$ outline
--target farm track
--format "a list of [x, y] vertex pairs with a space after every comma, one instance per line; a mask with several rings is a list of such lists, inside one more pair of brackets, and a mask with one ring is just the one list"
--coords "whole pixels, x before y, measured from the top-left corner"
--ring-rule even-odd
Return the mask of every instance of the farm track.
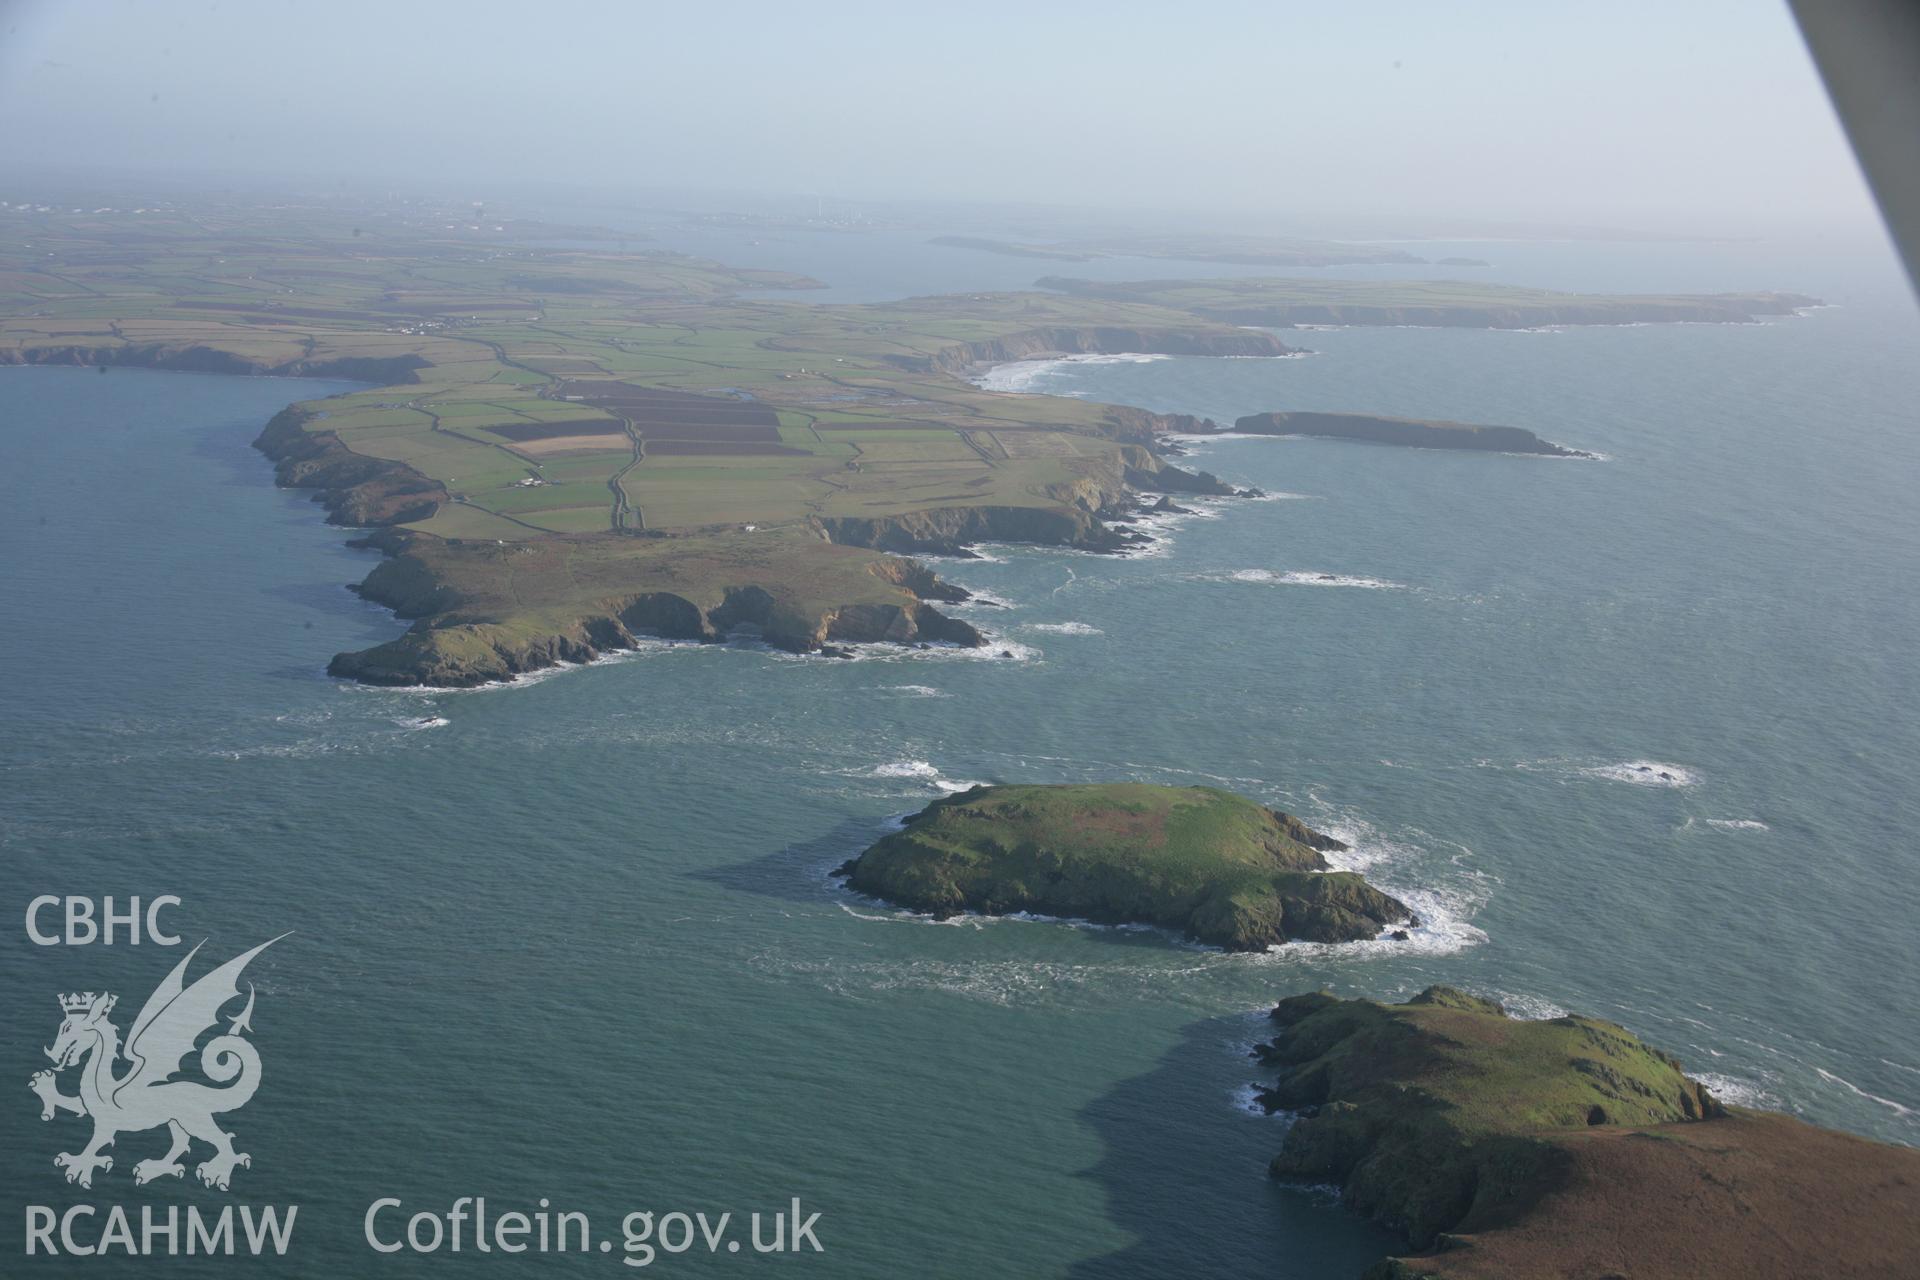
[[613, 508], [611, 516], [611, 528], [616, 533], [626, 531], [628, 512], [633, 515], [635, 530], [645, 530], [644, 514], [638, 506], [632, 504], [624, 488], [624, 477], [644, 460], [644, 440], [631, 418], [621, 417], [622, 429], [631, 441], [632, 451], [629, 461], [609, 478], [608, 486], [613, 495]]

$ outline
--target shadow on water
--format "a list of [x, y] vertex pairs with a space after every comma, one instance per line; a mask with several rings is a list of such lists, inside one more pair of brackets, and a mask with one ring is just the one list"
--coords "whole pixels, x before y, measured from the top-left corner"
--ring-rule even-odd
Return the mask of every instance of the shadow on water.
[[830, 877], [831, 870], [860, 853], [891, 828], [871, 820], [844, 820], [816, 839], [795, 843], [749, 861], [687, 872], [687, 876], [732, 890], [790, 902], [822, 902], [842, 892], [839, 881]]
[[192, 455], [197, 459], [217, 464], [222, 474], [220, 485], [227, 486], [257, 487], [264, 483], [272, 484], [272, 465], [265, 455], [253, 448], [252, 441], [265, 424], [264, 418], [257, 428], [236, 430], [226, 425], [194, 429], [190, 434]]
[[1274, 1182], [1264, 1172], [1284, 1133], [1284, 1120], [1239, 1112], [1231, 1101], [1234, 1088], [1257, 1079], [1258, 1069], [1240, 1047], [1255, 1033], [1244, 1018], [1222, 1017], [1191, 1024], [1154, 1070], [1120, 1083], [1080, 1112], [1104, 1142], [1105, 1154], [1085, 1175], [1101, 1182], [1112, 1222], [1136, 1239], [1130, 1246], [1080, 1263], [1069, 1274], [1077, 1280], [1161, 1280], [1165, 1277], [1260, 1277], [1269, 1280], [1356, 1280], [1370, 1264], [1396, 1249], [1393, 1235], [1352, 1215], [1328, 1197]]
[[296, 582], [285, 582], [261, 587], [262, 595], [329, 617], [355, 623], [357, 634], [371, 644], [390, 639], [404, 630], [408, 624], [385, 609], [378, 608], [359, 598], [340, 581], [309, 580]]

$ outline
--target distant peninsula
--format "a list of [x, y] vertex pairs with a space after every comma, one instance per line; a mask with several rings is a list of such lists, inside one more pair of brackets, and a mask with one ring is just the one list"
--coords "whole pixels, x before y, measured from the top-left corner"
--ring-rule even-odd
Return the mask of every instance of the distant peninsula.
[[1134, 234], [1096, 236], [1043, 243], [1022, 242], [977, 235], [941, 235], [928, 242], [932, 244], [1009, 256], [1085, 263], [1103, 258], [1128, 257], [1282, 268], [1307, 268], [1352, 265], [1423, 264], [1426, 260], [1397, 249], [1373, 245], [1272, 236], [1244, 236], [1197, 233], [1188, 235]]
[[1548, 326], [1656, 323], [1750, 323], [1820, 305], [1817, 297], [1777, 292], [1677, 295], [1580, 294], [1487, 283], [1445, 281], [1344, 280], [1268, 278], [1112, 282], [1053, 276], [1039, 279], [1036, 286], [1076, 298], [1175, 308], [1223, 324], [1267, 328], [1307, 326], [1406, 326], [1520, 329]]
[[1372, 1266], [1364, 1280], [1533, 1280], [1548, 1276], [1650, 1280], [1780, 1280], [1907, 1275], [1920, 1253], [1920, 1152], [1821, 1129], [1785, 1115], [1726, 1107], [1668, 1056], [1613, 1023], [1572, 1015], [1531, 1022], [1511, 1018], [1498, 1003], [1446, 987], [1432, 987], [1400, 1005], [1316, 993], [1285, 998], [1271, 1012], [1278, 1035], [1255, 1054], [1277, 1077], [1256, 1095], [1266, 1109], [1294, 1113], [1270, 1172], [1288, 1182], [1339, 1187], [1343, 1203], [1401, 1233], [1413, 1252]]
[[1399, 446], [1540, 455], [1565, 458], [1591, 458], [1595, 455], [1542, 440], [1530, 430], [1515, 427], [1480, 425], [1440, 420], [1420, 420], [1350, 413], [1312, 412], [1270, 412], [1237, 418], [1233, 428], [1238, 433], [1281, 436], [1306, 436]]
[[[1125, 553], [1153, 536], [1131, 521], [1145, 493], [1234, 496], [1232, 485], [1169, 465], [1179, 436], [1219, 430], [1201, 419], [1057, 396], [995, 392], [968, 380], [979, 365], [1068, 354], [1283, 357], [1294, 350], [1262, 327], [1304, 323], [1518, 324], [1673, 319], [1745, 320], [1812, 302], [1791, 294], [1611, 298], [1469, 283], [1263, 279], [1118, 283], [1049, 280], [1050, 292], [978, 292], [855, 305], [780, 299], [819, 281], [667, 253], [615, 251], [615, 234], [563, 249], [540, 226], [472, 222], [455, 208], [370, 217], [364, 209], [236, 205], [209, 219], [186, 209], [148, 210], [137, 222], [56, 209], [0, 208], [0, 362], [358, 379], [364, 389], [289, 406], [255, 440], [282, 485], [302, 489], [387, 559], [358, 588], [413, 624], [390, 642], [335, 656], [327, 669], [340, 678], [391, 685], [472, 686], [631, 646], [644, 634], [707, 640], [747, 635], [788, 650], [842, 654], [851, 643], [982, 645], [981, 631], [938, 610], [959, 591], [901, 555], [961, 555], [983, 540]], [[1402, 259], [1385, 247], [1253, 238], [1107, 235], [1044, 251], [1298, 262]]]
[[1371, 939], [1418, 924], [1409, 908], [1352, 873], [1333, 870], [1324, 855], [1349, 846], [1290, 817], [1220, 788], [1117, 784], [980, 786], [936, 801], [838, 870], [856, 891], [941, 918], [968, 912], [999, 915], [1027, 912], [1113, 924], [1152, 924], [1228, 950], [1253, 951], [1292, 941], [1343, 942]]

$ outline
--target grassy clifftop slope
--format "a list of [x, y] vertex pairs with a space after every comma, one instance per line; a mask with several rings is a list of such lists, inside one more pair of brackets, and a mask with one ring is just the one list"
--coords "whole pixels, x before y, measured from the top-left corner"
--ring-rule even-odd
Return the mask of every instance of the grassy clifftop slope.
[[1271, 1109], [1299, 1112], [1271, 1166], [1282, 1179], [1340, 1185], [1345, 1203], [1403, 1233], [1419, 1254], [1384, 1261], [1369, 1272], [1369, 1280], [1654, 1277], [1692, 1280], [1911, 1275], [1920, 1250], [1920, 1153], [1813, 1128], [1790, 1117], [1725, 1108], [1671, 1058], [1615, 1024], [1574, 1015], [1534, 1022], [1512, 1019], [1497, 1003], [1437, 986], [1398, 1006], [1311, 993], [1282, 1000], [1272, 1012], [1280, 1033], [1258, 1056], [1280, 1075], [1260, 1096]]

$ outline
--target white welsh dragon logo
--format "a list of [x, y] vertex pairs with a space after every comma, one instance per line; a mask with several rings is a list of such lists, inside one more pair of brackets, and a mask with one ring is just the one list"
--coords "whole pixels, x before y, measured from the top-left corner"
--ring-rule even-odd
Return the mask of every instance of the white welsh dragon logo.
[[[224, 1034], [215, 1035], [199, 1050], [200, 1070], [220, 1088], [189, 1079], [174, 1079], [202, 1033], [217, 1025], [222, 1007], [239, 996], [238, 980], [246, 965], [277, 938], [245, 952], [187, 986], [183, 980], [198, 945], [161, 982], [137, 1015], [123, 1051], [118, 1030], [108, 1017], [118, 1000], [113, 994], [91, 992], [59, 997], [64, 1018], [53, 1046], [45, 1050], [55, 1067], [32, 1075], [29, 1088], [41, 1098], [43, 1122], [61, 1111], [94, 1118], [94, 1136], [81, 1153], [59, 1153], [53, 1161], [69, 1182], [90, 1188], [95, 1171], [111, 1171], [114, 1161], [102, 1153], [120, 1133], [167, 1126], [172, 1146], [162, 1158], [138, 1161], [133, 1170], [136, 1185], [185, 1172], [181, 1159], [196, 1139], [212, 1146], [215, 1153], [195, 1170], [202, 1183], [225, 1191], [236, 1166], [250, 1166], [251, 1156], [237, 1151], [215, 1117], [241, 1108], [257, 1091], [261, 1068], [258, 1052], [241, 1034], [250, 1030], [255, 995], [249, 982], [246, 1005]], [[60, 1094], [56, 1073], [80, 1065], [79, 1095]], [[114, 1072], [122, 1055], [132, 1066], [122, 1075]]]

